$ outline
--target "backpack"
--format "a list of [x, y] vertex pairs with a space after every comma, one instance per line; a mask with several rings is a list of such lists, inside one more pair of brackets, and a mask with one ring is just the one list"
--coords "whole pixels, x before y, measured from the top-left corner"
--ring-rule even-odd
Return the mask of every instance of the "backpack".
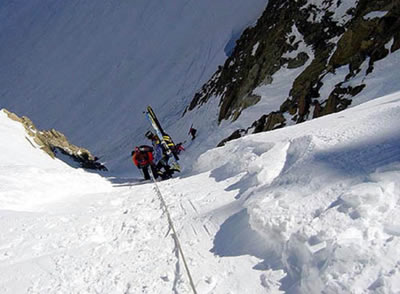
[[146, 145], [143, 145], [139, 146], [139, 148], [140, 152], [144, 152], [145, 153], [149, 152], [153, 152], [153, 147]]

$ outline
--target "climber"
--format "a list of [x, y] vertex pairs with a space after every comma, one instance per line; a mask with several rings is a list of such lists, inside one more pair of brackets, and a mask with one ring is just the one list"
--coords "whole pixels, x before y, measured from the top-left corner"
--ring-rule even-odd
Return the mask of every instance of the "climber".
[[176, 143], [175, 149], [177, 154], [179, 155], [181, 151], [185, 151], [185, 149], [182, 142], [181, 142], [177, 144]]
[[153, 149], [151, 146], [143, 145], [139, 147], [135, 147], [134, 151], [131, 152], [132, 159], [134, 163], [141, 171], [143, 175], [145, 180], [149, 180], [150, 179], [149, 168], [150, 167], [153, 174], [155, 178], [157, 178], [159, 174], [158, 175], [156, 166], [153, 161], [154, 160], [153, 153]]
[[[164, 155], [169, 158], [169, 156], [166, 149], [163, 145], [158, 136], [154, 134], [150, 131], [147, 131], [145, 135], [148, 139], [152, 141], [153, 148], [154, 147], [157, 145], [161, 145]], [[172, 153], [175, 159], [175, 160], [179, 160], [178, 154], [176, 146], [172, 140], [172, 139], [168, 134], [164, 134], [163, 136], [163, 140], [166, 144]]]
[[191, 135], [192, 136], [192, 140], [194, 140], [196, 137], [197, 130], [194, 128], [193, 127], [193, 123], [192, 126], [190, 128], [188, 135]]

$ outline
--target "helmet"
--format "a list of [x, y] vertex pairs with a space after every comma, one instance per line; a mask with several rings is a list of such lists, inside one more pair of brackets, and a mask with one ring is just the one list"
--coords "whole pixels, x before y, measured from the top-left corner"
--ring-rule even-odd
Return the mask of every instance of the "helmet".
[[152, 139], [154, 136], [154, 134], [150, 131], [149, 131], [145, 133], [145, 137], [149, 138], [147, 139]]

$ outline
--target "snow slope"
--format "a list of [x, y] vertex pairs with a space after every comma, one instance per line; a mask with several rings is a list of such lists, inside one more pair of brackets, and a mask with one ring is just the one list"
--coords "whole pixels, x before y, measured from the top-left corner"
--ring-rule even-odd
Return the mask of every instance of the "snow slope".
[[[153, 1], [42, 1], [2, 0], [0, 4], [0, 42], [8, 46], [0, 46], [0, 106], [30, 116], [40, 128], [56, 128], [66, 133], [73, 143], [84, 145], [105, 159], [118, 177], [106, 179], [49, 158], [25, 134], [23, 127], [0, 113], [0, 293], [192, 293], [187, 276], [152, 184], [139, 182], [139, 174], [132, 165], [129, 156], [133, 144], [145, 143], [143, 135], [148, 126], [141, 112], [149, 103], [153, 106], [166, 128], [177, 142], [187, 140], [181, 160], [184, 171], [179, 177], [158, 184], [171, 212], [198, 293], [400, 293], [399, 215], [400, 139], [399, 129], [400, 107], [399, 77], [396, 73], [400, 52], [391, 52], [386, 59], [376, 62], [374, 72], [365, 77], [364, 70], [349, 83], [359, 84], [365, 81], [366, 87], [349, 110], [277, 131], [249, 136], [229, 143], [223, 148], [211, 149], [222, 139], [236, 129], [247, 125], [260, 115], [276, 108], [280, 97], [285, 97], [297, 73], [283, 68], [274, 75], [272, 84], [256, 89], [262, 100], [256, 106], [245, 109], [237, 122], [217, 124], [217, 100], [182, 118], [181, 113], [196, 91], [225, 59], [242, 29], [256, 20], [265, 5], [265, 0], [237, 1]], [[340, 68], [335, 76], [328, 75], [324, 81], [326, 92], [348, 74], [348, 68]], [[190, 141], [186, 133], [192, 122], [200, 131], [197, 140]], [[312, 56], [311, 48], [302, 46]], [[293, 34], [301, 38], [293, 26]], [[342, 21], [341, 11], [336, 16]]]
[[[263, 134], [249, 136], [232, 142], [225, 147], [208, 151], [199, 158], [197, 166], [199, 171], [211, 170], [211, 174], [217, 179], [242, 173], [242, 178], [226, 190], [240, 190], [236, 197], [243, 201], [248, 215], [234, 217], [249, 218], [250, 226], [264, 238], [264, 243], [252, 253], [263, 259], [260, 268], [284, 269], [288, 275], [282, 282], [282, 288], [288, 293], [367, 293], [371, 292], [386, 293], [396, 293], [400, 290], [399, 227], [400, 157], [400, 134], [398, 128], [400, 121], [400, 92], [361, 105], [346, 111], [299, 125]], [[247, 245], [247, 238], [238, 243], [240, 247]], [[220, 247], [220, 254], [226, 254], [226, 248]]]
[[[143, 135], [150, 127], [142, 112], [148, 104], [152, 105], [164, 127], [176, 142], [184, 142], [189, 145], [191, 158], [183, 161], [183, 167], [190, 171], [192, 161], [205, 151], [213, 147], [237, 129], [246, 128], [262, 115], [278, 109], [280, 104], [288, 97], [291, 85], [299, 73], [311, 62], [312, 57], [303, 67], [291, 70], [284, 67], [273, 75], [271, 84], [260, 86], [253, 92], [261, 97], [260, 103], [245, 109], [235, 122], [227, 121], [217, 124], [219, 101], [215, 99], [182, 117], [183, 110], [190, 102], [194, 94], [225, 60], [243, 29], [255, 22], [267, 4], [267, 0], [231, 1], [194, 1], [178, 0], [166, 2], [158, 0], [146, 1], [124, 1], [116, 2], [101, 0], [95, 2], [35, 0], [27, 2], [22, 0], [3, 0], [0, 4], [0, 42], [7, 45], [0, 47], [0, 108], [4, 107], [20, 115], [28, 115], [40, 129], [55, 128], [65, 134], [72, 143], [85, 147], [102, 160], [114, 175], [129, 176], [136, 173], [130, 159], [130, 153], [135, 145], [149, 144]], [[351, 107], [400, 90], [399, 75], [393, 74], [399, 66], [400, 54], [397, 50], [389, 54], [385, 59], [375, 62], [374, 71], [366, 76], [369, 60], [364, 63], [358, 77], [345, 82], [349, 67], [343, 67], [325, 77], [320, 100], [325, 100], [335, 85], [341, 82], [355, 86], [366, 84], [365, 89], [353, 101]], [[292, 53], [306, 52], [310, 57], [314, 56], [313, 49], [305, 44], [304, 39], [294, 25], [291, 35], [300, 41], [298, 50]], [[351, 0], [340, 5], [340, 9], [335, 12], [335, 19], [340, 22], [346, 21], [348, 16], [345, 12], [358, 1]], [[321, 18], [321, 9], [337, 6], [340, 1], [332, 5], [319, 1], [309, 0], [306, 5], [315, 7], [315, 21]], [[199, 141], [192, 144], [187, 133], [191, 124], [199, 130]], [[386, 47], [391, 48], [392, 40]], [[288, 124], [293, 123], [288, 116]]]
[[[129, 154], [135, 144], [139, 145], [145, 143], [144, 132], [149, 126], [142, 113], [147, 105], [151, 104], [167, 128], [179, 118], [195, 93], [225, 59], [242, 30], [256, 21], [266, 5], [267, 0], [224, 0], [216, 1], [210, 0], [198, 1], [176, 0], [166, 2], [162, 0], [119, 1], [39, 0], [27, 1], [21, 0], [1, 0], [0, 8], [0, 57], [0, 107], [31, 118], [40, 129], [54, 128], [65, 134], [74, 144], [86, 147], [98, 156], [104, 156], [110, 168], [126, 169], [129, 165]], [[187, 123], [171, 135], [182, 141], [191, 124]]]
[[[276, 131], [248, 136], [228, 143], [225, 147], [210, 150], [198, 158], [192, 173], [183, 173], [181, 177], [158, 183], [170, 211], [198, 293], [353, 293], [398, 293], [400, 289], [400, 199], [400, 134], [398, 129], [400, 117], [400, 93], [395, 93], [338, 113]], [[44, 156], [27, 141], [21, 128], [0, 112], [1, 142], [10, 142], [9, 147], [1, 144], [0, 179], [0, 241], [0, 292], [8, 293], [191, 293], [187, 276], [152, 184], [139, 182], [133, 178], [111, 178], [107, 181]], [[50, 201], [43, 201], [40, 195], [32, 194], [28, 183], [44, 180], [48, 183], [37, 189], [44, 195], [52, 196]], [[26, 200], [9, 204], [14, 195]], [[16, 164], [15, 154], [27, 159]], [[190, 156], [190, 148], [182, 157]]]
[[[138, 179], [104, 179], [97, 175], [74, 169], [61, 161], [52, 159], [31, 142], [20, 124], [9, 119], [4, 112], [0, 112], [1, 141], [9, 144], [1, 144], [0, 181], [0, 293], [191, 293], [173, 238], [168, 235], [169, 229], [152, 185], [140, 183]], [[160, 184], [164, 193], [169, 196], [168, 201], [173, 203], [170, 208], [173, 218], [177, 220], [177, 227], [181, 233], [183, 222], [192, 218], [188, 235], [182, 235], [183, 243], [187, 250], [187, 257], [196, 277], [196, 286], [200, 293], [212, 292], [216, 289], [233, 289], [242, 293], [252, 288], [259, 294], [258, 273], [250, 269], [256, 258], [249, 257], [222, 260], [211, 253], [213, 235], [218, 229], [218, 222], [207, 220], [216, 216], [209, 212], [208, 200], [196, 199], [200, 204], [194, 204], [189, 198], [182, 204], [177, 203], [181, 196], [177, 191], [182, 190], [178, 178]], [[206, 184], [212, 187], [208, 192], [217, 207], [233, 200], [232, 192], [216, 199], [231, 180], [218, 184], [206, 174], [183, 182], [193, 188], [200, 187]], [[238, 276], [247, 276], [254, 286], [248, 286], [247, 282], [238, 280]]]
[[0, 140], [1, 144], [0, 161], [0, 201], [2, 210], [42, 211], [45, 204], [62, 201], [72, 195], [83, 194], [109, 189], [111, 185], [102, 179], [99, 175], [86, 173], [81, 170], [72, 169], [60, 160], [53, 159], [38, 147], [31, 137], [27, 135], [23, 125], [8, 118], [5, 112], [0, 111]]

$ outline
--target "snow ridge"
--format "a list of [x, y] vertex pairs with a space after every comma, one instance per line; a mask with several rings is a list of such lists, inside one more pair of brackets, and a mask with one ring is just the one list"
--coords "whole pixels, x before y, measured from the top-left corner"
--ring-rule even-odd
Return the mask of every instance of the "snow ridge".
[[[400, 110], [399, 94], [394, 94], [338, 114], [267, 134], [246, 137], [223, 148], [209, 151], [207, 155], [215, 158], [224, 153], [226, 157], [219, 167], [212, 166], [212, 170], [230, 176], [241, 173], [242, 177], [234, 186], [241, 188], [236, 198], [245, 199], [244, 205], [247, 209], [250, 225], [264, 240], [264, 251], [261, 255], [257, 250], [252, 253], [264, 260], [260, 264], [261, 268], [279, 270], [283, 268], [287, 276], [281, 280], [281, 289], [288, 293], [354, 292], [359, 294], [364, 288], [376, 291], [398, 291], [398, 280], [394, 277], [398, 271], [399, 259], [391, 254], [398, 254], [398, 238], [400, 229], [396, 215], [400, 209], [398, 195], [400, 188], [396, 177], [400, 176], [400, 138], [396, 127]], [[228, 164], [237, 163], [239, 159], [248, 163], [233, 171]], [[266, 146], [262, 152], [253, 146]], [[249, 178], [255, 180], [249, 184]]]

